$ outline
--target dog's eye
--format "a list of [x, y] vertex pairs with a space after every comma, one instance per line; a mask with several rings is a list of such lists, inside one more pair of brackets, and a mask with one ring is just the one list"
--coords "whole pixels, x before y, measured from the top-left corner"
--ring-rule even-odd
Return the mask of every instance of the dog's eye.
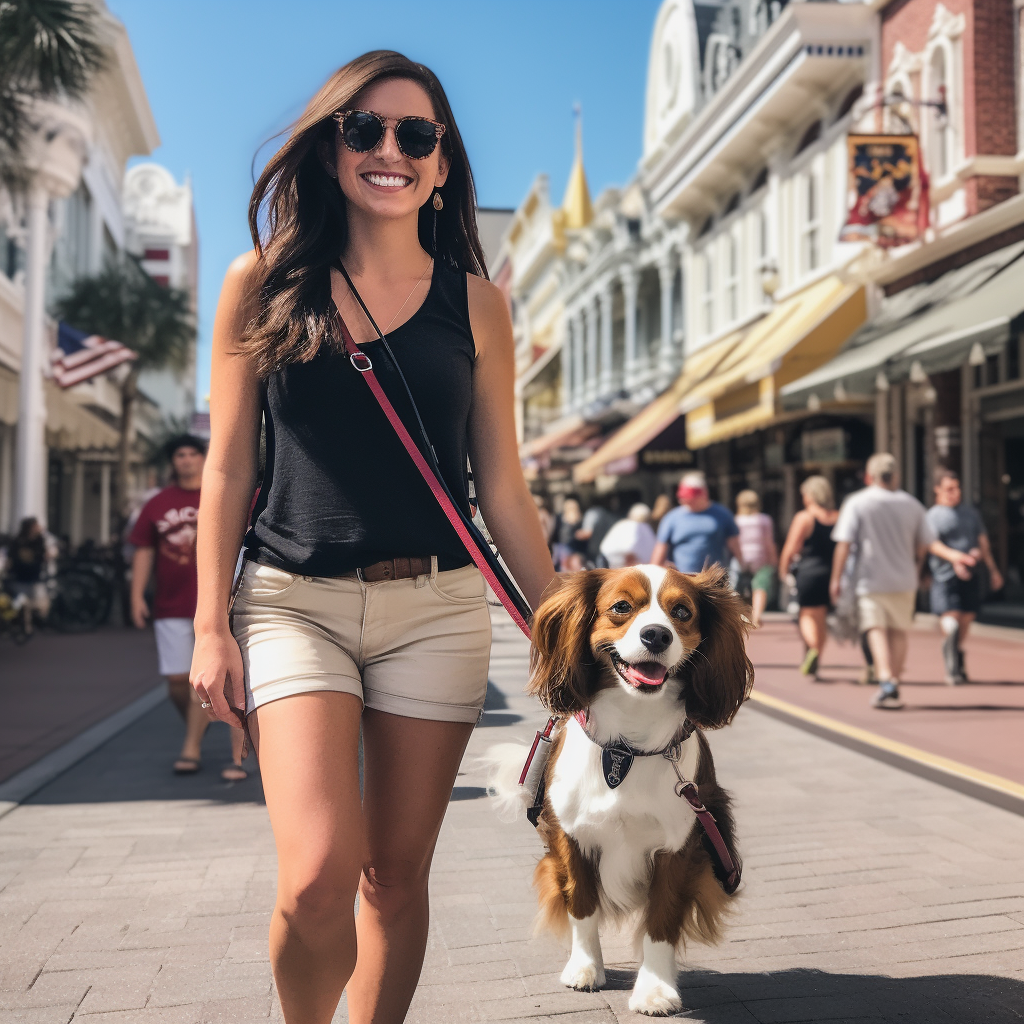
[[682, 622], [689, 621], [692, 617], [692, 611], [683, 604], [679, 602], [671, 611], [671, 616], [675, 619]]
[[628, 601], [620, 600], [613, 605], [610, 610], [616, 614], [628, 614], [632, 612], [632, 607]]

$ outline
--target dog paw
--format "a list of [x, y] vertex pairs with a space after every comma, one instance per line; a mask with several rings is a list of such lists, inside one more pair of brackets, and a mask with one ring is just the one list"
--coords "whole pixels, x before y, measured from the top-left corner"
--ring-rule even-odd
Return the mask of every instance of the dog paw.
[[568, 962], [560, 977], [561, 983], [570, 988], [581, 991], [594, 991], [603, 987], [606, 981], [603, 966], [588, 958], [573, 958]]
[[682, 1007], [680, 995], [674, 987], [655, 978], [644, 978], [638, 977], [636, 985], [629, 999], [628, 1006], [631, 1011], [650, 1016], [666, 1016], [679, 1011]]

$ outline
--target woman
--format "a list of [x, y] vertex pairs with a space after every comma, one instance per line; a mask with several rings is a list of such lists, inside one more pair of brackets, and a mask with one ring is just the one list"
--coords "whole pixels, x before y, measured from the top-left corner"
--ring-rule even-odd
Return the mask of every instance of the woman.
[[564, 499], [554, 532], [555, 544], [555, 563], [560, 571], [578, 571], [584, 569], [584, 557], [586, 550], [586, 541], [580, 539], [577, 535], [582, 527], [583, 517], [581, 504], [575, 496], [569, 496]]
[[831, 538], [832, 529], [838, 517], [831, 486], [825, 477], [818, 475], [805, 479], [800, 488], [805, 508], [795, 515], [779, 560], [779, 577], [787, 578], [794, 558], [800, 553], [795, 573], [795, 584], [800, 608], [798, 626], [807, 651], [799, 671], [804, 675], [816, 677], [818, 665], [827, 638], [826, 617], [829, 606], [829, 586], [835, 542]]
[[[210, 441], [198, 535], [199, 594], [192, 682], [213, 716], [238, 726], [244, 713], [257, 751], [279, 858], [278, 893], [270, 931], [272, 964], [286, 1024], [328, 1024], [346, 987], [350, 1021], [403, 1021], [420, 973], [428, 927], [427, 880], [432, 853], [460, 762], [485, 695], [490, 636], [484, 582], [355, 366], [344, 355], [332, 319], [332, 302], [408, 424], [413, 413], [393, 365], [340, 269], [343, 265], [404, 371], [447, 484], [468, 516], [467, 455], [487, 527], [534, 608], [554, 575], [532, 498], [520, 473], [513, 417], [514, 344], [505, 298], [487, 281], [475, 223], [475, 196], [466, 153], [441, 84], [428, 69], [392, 52], [376, 50], [340, 68], [312, 100], [254, 187], [249, 218], [255, 251], [237, 259], [227, 272], [214, 325]], [[229, 590], [256, 477], [261, 421], [266, 423], [268, 467], [245, 542], [246, 559], [229, 620]], [[357, 751], [362, 730], [365, 784], [361, 803]]]
[[633, 565], [649, 564], [656, 542], [656, 536], [649, 524], [651, 508], [643, 503], [634, 503], [625, 518], [612, 525], [600, 544], [600, 552], [604, 557], [609, 568], [613, 569]]
[[761, 511], [760, 499], [754, 490], [744, 490], [737, 495], [735, 520], [739, 531], [739, 542], [743, 561], [751, 575], [751, 621], [754, 628], [759, 628], [766, 608], [775, 573], [778, 555], [774, 537], [774, 525], [771, 517]]

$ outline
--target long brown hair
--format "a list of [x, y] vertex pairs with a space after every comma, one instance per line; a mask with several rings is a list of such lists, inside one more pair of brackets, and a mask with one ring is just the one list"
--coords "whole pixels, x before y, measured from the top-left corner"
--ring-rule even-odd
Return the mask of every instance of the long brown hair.
[[254, 187], [247, 215], [257, 259], [253, 284], [260, 310], [242, 334], [241, 349], [252, 358], [258, 373], [265, 376], [291, 362], [312, 360], [322, 345], [329, 342], [330, 263], [344, 250], [348, 235], [346, 200], [336, 181], [328, 175], [317, 152], [319, 142], [325, 142], [333, 149], [337, 126], [332, 114], [351, 105], [356, 95], [378, 80], [400, 78], [421, 84], [432, 102], [435, 118], [447, 127], [440, 146], [451, 167], [440, 191], [444, 208], [437, 213], [429, 201], [419, 210], [418, 242], [439, 262], [486, 278], [487, 274], [476, 222], [476, 195], [468, 157], [443, 88], [431, 70], [394, 51], [378, 50], [362, 55], [337, 70], [312, 99], [293, 126], [288, 140], [266, 165]]

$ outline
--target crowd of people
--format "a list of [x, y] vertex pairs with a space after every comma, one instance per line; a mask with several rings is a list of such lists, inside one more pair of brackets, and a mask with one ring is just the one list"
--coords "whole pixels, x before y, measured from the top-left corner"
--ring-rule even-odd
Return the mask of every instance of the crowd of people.
[[538, 509], [556, 569], [563, 572], [589, 568], [671, 564], [689, 574], [716, 564], [728, 569], [733, 587], [750, 602], [750, 622], [757, 629], [781, 582], [795, 607], [798, 631], [805, 649], [799, 672], [814, 679], [830, 633], [858, 639], [866, 661], [862, 682], [877, 685], [871, 704], [884, 710], [902, 707], [899, 688], [918, 592], [930, 578], [930, 607], [939, 620], [946, 682], [952, 686], [968, 682], [962, 645], [982, 601], [980, 564], [986, 565], [990, 590], [999, 591], [1003, 583], [979, 511], [964, 502], [957, 473], [941, 466], [934, 478], [934, 503], [929, 509], [900, 487], [897, 462], [890, 453], [877, 453], [867, 462], [864, 488], [849, 496], [838, 510], [830, 481], [822, 475], [810, 475], [800, 486], [803, 508], [793, 516], [780, 553], [776, 545], [776, 523], [762, 509], [758, 493], [747, 488], [735, 496], [735, 513], [712, 499], [703, 473], [687, 472], [678, 485], [675, 504], [664, 494], [652, 506], [635, 502], [624, 515], [614, 515], [607, 499], [597, 499], [585, 512], [578, 495], [568, 495], [556, 516], [538, 499]]

